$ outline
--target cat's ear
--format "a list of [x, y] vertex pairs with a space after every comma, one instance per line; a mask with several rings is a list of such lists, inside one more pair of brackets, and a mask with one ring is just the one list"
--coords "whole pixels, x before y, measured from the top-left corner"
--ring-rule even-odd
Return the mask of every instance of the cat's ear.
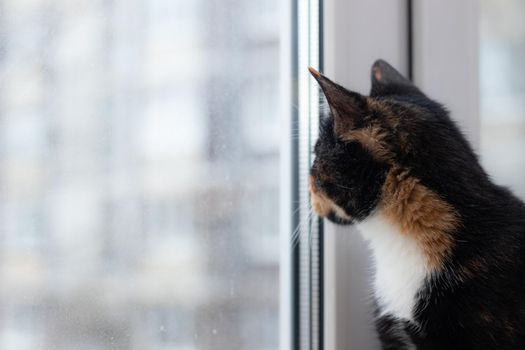
[[371, 89], [370, 96], [374, 97], [377, 96], [396, 94], [403, 95], [403, 94], [420, 95], [424, 95], [410, 80], [406, 78], [398, 71], [388, 63], [382, 59], [378, 59], [372, 66], [371, 73]]
[[332, 81], [311, 67], [309, 67], [309, 70], [312, 75], [317, 81], [321, 87], [329, 105], [334, 118], [334, 132], [339, 136], [357, 127], [359, 127], [362, 122], [367, 110], [367, 101], [365, 97], [355, 92], [350, 91]]

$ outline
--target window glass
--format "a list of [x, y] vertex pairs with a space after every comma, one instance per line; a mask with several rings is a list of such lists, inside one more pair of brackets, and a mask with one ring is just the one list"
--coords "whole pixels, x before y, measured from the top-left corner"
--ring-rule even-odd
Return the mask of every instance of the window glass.
[[278, 347], [279, 293], [279, 167], [280, 145], [279, 68], [282, 3], [276, 0], [55, 0], [0, 0], [0, 349], [274, 349]]
[[525, 70], [523, 64], [525, 60], [525, 23], [523, 19], [525, 12], [525, 2], [518, 0], [501, 1], [495, 0], [482, 0], [481, 5], [480, 32], [480, 72], [482, 131], [481, 148], [484, 162], [496, 181], [501, 184], [507, 185], [523, 198], [525, 198], [525, 158], [523, 154], [525, 147]]

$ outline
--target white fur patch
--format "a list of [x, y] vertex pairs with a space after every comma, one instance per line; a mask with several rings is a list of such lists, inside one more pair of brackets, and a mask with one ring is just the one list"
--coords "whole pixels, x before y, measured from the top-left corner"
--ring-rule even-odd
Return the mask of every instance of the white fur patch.
[[387, 314], [408, 320], [413, 321], [413, 313], [416, 302], [416, 296], [419, 289], [423, 286], [424, 280], [428, 273], [425, 256], [415, 240], [407, 234], [403, 234], [398, 228], [386, 221], [379, 211], [356, 225], [364, 238], [368, 240], [373, 252], [376, 268], [374, 286], [375, 296], [379, 305], [381, 316]]

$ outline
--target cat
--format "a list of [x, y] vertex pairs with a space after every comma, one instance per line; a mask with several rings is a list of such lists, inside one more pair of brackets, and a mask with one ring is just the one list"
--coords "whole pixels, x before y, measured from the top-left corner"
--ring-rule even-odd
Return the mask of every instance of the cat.
[[312, 206], [316, 214], [340, 225], [355, 225], [370, 245], [376, 266], [374, 282], [375, 324], [383, 349], [525, 349], [525, 205], [507, 189], [494, 184], [481, 166], [475, 153], [444, 107], [430, 98], [385, 61], [379, 60], [372, 65], [372, 85], [369, 97], [350, 91], [332, 81], [314, 69], [309, 68], [325, 96], [331, 112], [320, 121], [319, 137], [314, 148], [315, 158], [311, 168], [310, 189]]

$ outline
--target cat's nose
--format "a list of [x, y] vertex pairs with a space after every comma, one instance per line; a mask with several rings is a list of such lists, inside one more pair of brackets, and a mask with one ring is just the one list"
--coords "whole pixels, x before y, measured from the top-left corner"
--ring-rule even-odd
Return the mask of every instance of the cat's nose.
[[310, 181], [308, 187], [308, 191], [309, 189], [310, 193], [315, 193], [316, 191], [315, 184], [315, 180], [313, 176], [314, 175], [310, 175]]
[[311, 175], [309, 178], [309, 189], [310, 193], [315, 193], [314, 177]]

